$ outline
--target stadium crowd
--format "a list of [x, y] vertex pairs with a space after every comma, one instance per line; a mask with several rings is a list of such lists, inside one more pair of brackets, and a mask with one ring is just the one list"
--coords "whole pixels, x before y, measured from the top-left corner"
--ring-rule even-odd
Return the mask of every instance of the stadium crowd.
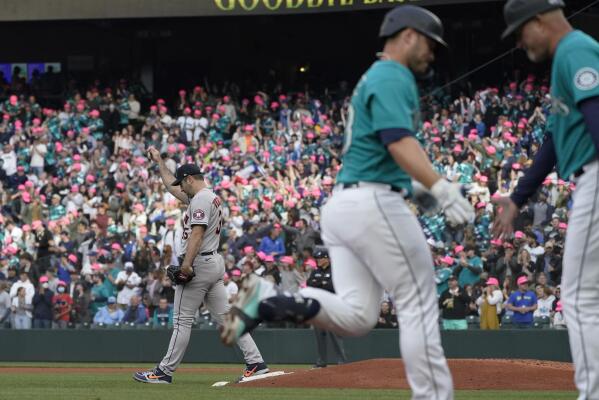
[[[319, 231], [319, 208], [331, 196], [343, 146], [343, 133], [349, 118], [349, 92], [286, 92], [278, 88], [245, 96], [236, 85], [182, 88], [175, 99], [158, 99], [142, 107], [139, 87], [124, 80], [106, 86], [98, 81], [84, 90], [68, 90], [58, 110], [38, 102], [29, 85], [14, 80], [0, 89], [7, 99], [0, 104], [0, 325], [17, 329], [125, 324], [169, 325], [172, 321], [173, 287], [161, 268], [176, 262], [184, 206], [165, 190], [156, 169], [147, 156], [148, 146], [158, 147], [172, 172], [181, 163], [197, 163], [205, 171], [205, 178], [224, 201], [220, 250], [226, 261], [225, 285], [230, 296], [235, 296], [240, 275], [251, 271], [268, 277], [290, 293], [299, 290], [318, 267], [312, 253], [321, 242]], [[490, 198], [509, 194], [539, 149], [551, 103], [546, 82], [532, 74], [523, 79], [453, 98], [439, 90], [422, 98], [421, 128], [417, 135], [437, 170], [448, 179], [462, 184], [476, 210], [476, 221], [466, 226], [448, 226], [442, 214], [417, 211], [432, 251], [443, 326], [447, 329], [464, 329], [477, 324], [483, 328], [548, 326], [565, 327], [559, 300], [564, 239], [574, 184], [550, 174], [541, 190], [519, 214], [513, 239], [494, 240], [490, 233], [495, 210]], [[384, 298], [378, 328], [397, 327], [392, 298]]]

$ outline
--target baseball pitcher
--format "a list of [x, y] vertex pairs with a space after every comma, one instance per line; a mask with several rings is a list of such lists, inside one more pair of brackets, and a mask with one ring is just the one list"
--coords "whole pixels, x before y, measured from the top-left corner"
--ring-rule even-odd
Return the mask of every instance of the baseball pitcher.
[[[182, 221], [183, 228], [179, 258], [179, 266], [168, 266], [167, 275], [176, 284], [173, 319], [174, 327], [167, 353], [157, 367], [151, 370], [135, 373], [133, 377], [137, 381], [147, 383], [171, 383], [173, 374], [182, 360], [190, 338], [191, 328], [196, 311], [204, 303], [218, 325], [222, 324], [223, 317], [230, 307], [223, 281], [225, 269], [223, 258], [217, 251], [222, 223], [221, 199], [206, 186], [201, 169], [194, 164], [186, 164], [178, 167], [175, 178], [169, 170], [157, 149], [149, 148], [150, 158], [158, 164], [162, 180], [168, 190], [178, 199], [188, 205]], [[237, 341], [246, 361], [245, 377], [267, 373], [269, 370], [251, 336], [245, 335]]]

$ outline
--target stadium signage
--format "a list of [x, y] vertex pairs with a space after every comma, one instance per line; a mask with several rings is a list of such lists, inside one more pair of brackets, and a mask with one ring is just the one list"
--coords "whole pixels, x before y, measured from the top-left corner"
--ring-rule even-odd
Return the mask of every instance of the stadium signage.
[[461, 3], [466, 3], [492, 1], [495, 0], [476, 0], [478, 1], [458, 0], [213, 0], [215, 7], [223, 13], [235, 14], [258, 13], [285, 13], [304, 12], [365, 10], [379, 8], [389, 8], [396, 5], [407, 4], [416, 4], [424, 6]]
[[175, 1], [153, 0], [108, 0], [96, 1], [66, 0], [47, 1], [33, 0], [0, 0], [4, 7], [0, 13], [0, 21], [98, 19], [133, 18], [190, 17], [206, 16], [269, 15], [296, 14], [389, 9], [397, 5], [412, 4], [424, 6], [492, 2], [498, 2], [498, 0], [179, 0]]

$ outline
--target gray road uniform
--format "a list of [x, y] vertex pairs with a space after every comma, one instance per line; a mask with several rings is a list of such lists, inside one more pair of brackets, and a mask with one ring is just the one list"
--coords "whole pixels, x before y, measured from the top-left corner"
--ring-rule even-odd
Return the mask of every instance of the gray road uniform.
[[[222, 224], [222, 212], [220, 198], [206, 187], [190, 199], [190, 203], [183, 217], [183, 229], [179, 257], [179, 261], [181, 265], [188, 247], [188, 242], [193, 225], [205, 225], [205, 232], [201, 248], [193, 262], [193, 268], [196, 275], [193, 280], [184, 285], [177, 285], [175, 290], [174, 311], [174, 327], [167, 353], [158, 367], [165, 373], [170, 375], [175, 371], [182, 360], [190, 338], [191, 328], [196, 312], [201, 305], [205, 304], [215, 322], [220, 326], [224, 315], [230, 308], [223, 280], [225, 266], [223, 257], [217, 252]], [[255, 343], [250, 335], [246, 334], [239, 339], [238, 345], [243, 353], [246, 364], [262, 363], [263, 359]]]

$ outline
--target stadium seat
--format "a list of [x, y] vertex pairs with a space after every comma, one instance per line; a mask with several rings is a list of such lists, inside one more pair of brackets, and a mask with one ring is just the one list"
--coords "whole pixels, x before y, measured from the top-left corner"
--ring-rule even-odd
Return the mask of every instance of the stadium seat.
[[504, 315], [501, 321], [501, 329], [512, 329], [512, 316], [508, 315]]
[[546, 316], [542, 316], [544, 317], [537, 317], [535, 318], [533, 323], [533, 327], [537, 329], [546, 329], [550, 327], [550, 318]]
[[467, 316], [466, 318], [468, 325], [468, 329], [480, 329], [480, 319], [479, 317], [474, 315], [469, 315], [471, 316]]

